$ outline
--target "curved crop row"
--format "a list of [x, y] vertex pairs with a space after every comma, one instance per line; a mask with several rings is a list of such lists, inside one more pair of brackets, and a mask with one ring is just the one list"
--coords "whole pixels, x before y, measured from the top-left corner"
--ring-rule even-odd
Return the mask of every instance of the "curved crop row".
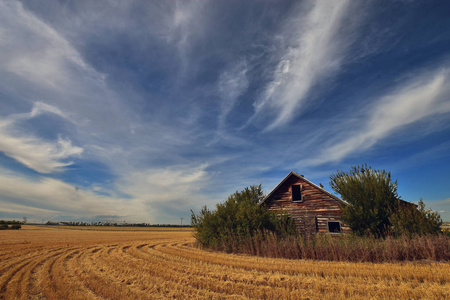
[[191, 232], [107, 232], [103, 230], [86, 234], [76, 230], [34, 230], [27, 233], [25, 228], [23, 236], [26, 242], [12, 240], [10, 233], [4, 235], [0, 245], [0, 299], [158, 299], [177, 298], [190, 299], [194, 298], [215, 299], [298, 299], [309, 298], [332, 299], [355, 298], [412, 298], [441, 299], [450, 298], [450, 265], [445, 263], [420, 263], [386, 264], [327, 262], [300, 260], [275, 259], [211, 252], [194, 248]]

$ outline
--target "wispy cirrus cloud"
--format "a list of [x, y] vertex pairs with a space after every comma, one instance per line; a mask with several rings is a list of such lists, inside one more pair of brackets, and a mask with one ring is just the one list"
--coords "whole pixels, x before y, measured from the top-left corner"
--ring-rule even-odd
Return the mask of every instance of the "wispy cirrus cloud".
[[299, 112], [302, 106], [306, 104], [312, 88], [321, 80], [328, 77], [339, 69], [346, 49], [352, 40], [351, 36], [347, 37], [342, 29], [347, 17], [351, 13], [349, 1], [340, 0], [338, 1], [314, 1], [310, 3], [312, 7], [306, 14], [298, 16], [285, 24], [285, 30], [282, 34], [292, 44], [288, 44], [286, 49], [281, 50], [282, 54], [273, 74], [273, 78], [265, 87], [261, 100], [254, 103], [255, 115], [266, 112], [275, 118], [265, 129], [271, 130], [289, 123]]
[[2, 47], [0, 47], [0, 63], [3, 67], [3, 69], [42, 86], [53, 89], [63, 89], [72, 83], [69, 74], [65, 71], [69, 68], [81, 69], [87, 75], [102, 80], [103, 78], [88, 65], [84, 61], [78, 52], [74, 49], [70, 43], [53, 28], [23, 8], [22, 4], [17, 1], [2, 1], [0, 4], [0, 28], [4, 29], [1, 36]]
[[41, 173], [50, 173], [63, 170], [61, 169], [73, 163], [65, 160], [71, 157], [80, 156], [84, 149], [73, 145], [70, 139], [59, 136], [57, 140], [52, 142], [41, 139], [38, 137], [27, 134], [16, 128], [21, 121], [25, 121], [33, 118], [45, 113], [49, 113], [65, 117], [64, 113], [56, 107], [42, 103], [36, 102], [30, 113], [16, 114], [11, 115], [4, 119], [0, 119], [0, 151], [31, 169]]
[[247, 89], [249, 85], [249, 82], [246, 74], [248, 70], [247, 63], [245, 60], [242, 60], [237, 63], [231, 68], [225, 71], [220, 75], [218, 85], [218, 90], [221, 100], [220, 104], [221, 108], [219, 117], [218, 118], [219, 128], [223, 128], [225, 124], [226, 118], [231, 111], [237, 103], [240, 97]]
[[36, 117], [42, 114], [48, 113], [60, 116], [61, 117], [70, 121], [69, 117], [58, 108], [54, 106], [38, 101], [33, 103], [32, 110], [28, 113], [21, 113], [9, 115], [5, 117], [1, 122], [4, 126], [8, 125], [12, 125], [16, 122], [23, 120], [28, 120], [32, 118]]
[[[65, 2], [49, 0], [44, 5], [34, 1], [12, 2], [0, 0], [0, 85], [1, 151], [18, 162], [0, 156], [0, 164], [30, 177], [14, 175], [4, 182], [18, 190], [7, 202], [11, 218], [30, 206], [29, 213], [83, 216], [151, 222], [179, 222], [179, 217], [189, 218], [189, 210], [213, 205], [234, 191], [248, 185], [262, 183], [267, 190], [290, 170], [301, 157], [316, 164], [296, 170], [307, 176], [325, 177], [337, 162], [360, 152], [371, 158], [370, 147], [384, 146], [383, 140], [410, 124], [406, 115], [411, 114], [420, 121], [439, 114], [433, 108], [445, 111], [444, 101], [427, 102], [415, 101], [415, 110], [385, 98], [402, 92], [414, 98], [426, 89], [431, 96], [433, 72], [410, 81], [411, 94], [406, 93], [408, 82], [379, 97], [370, 96], [396, 79], [415, 72], [415, 58], [423, 66], [436, 61], [446, 50], [446, 36], [427, 23], [419, 38], [403, 43], [406, 31], [422, 12], [407, 17], [400, 27], [398, 17], [389, 17], [390, 23], [385, 22], [386, 12], [392, 10], [369, 0], [372, 9], [363, 9], [361, 1], [262, 1], [257, 4], [244, 2], [178, 1], [170, 2], [148, 1], [109, 2], [79, 1]], [[422, 57], [407, 53], [423, 52], [414, 45], [434, 48]], [[425, 146], [419, 148], [429, 160], [436, 159], [436, 152], [426, 152]], [[444, 160], [448, 146], [436, 149]], [[427, 43], [440, 35], [440, 45]], [[40, 191], [42, 196], [33, 198], [32, 190]], [[72, 203], [86, 203], [85, 211]], [[444, 89], [443, 84], [436, 79], [436, 89]], [[54, 205], [58, 198], [65, 199], [60, 206]], [[1, 195], [13, 192], [5, 186]], [[21, 164], [41, 173], [26, 171]], [[35, 203], [25, 201], [28, 197], [37, 199]], [[100, 204], [96, 208], [89, 206], [89, 202]], [[363, 145], [353, 149], [361, 138]], [[397, 4], [396, 14], [404, 8]], [[426, 129], [439, 130], [431, 124]], [[0, 169], [1, 177], [8, 172]], [[382, 125], [375, 119], [386, 120]], [[329, 153], [322, 149], [335, 149]]]
[[[22, 197], [26, 199], [32, 191], [42, 191], [49, 200], [42, 200], [42, 205], [28, 204], [37, 211], [47, 203], [49, 208], [57, 197], [50, 197], [52, 188], [60, 198], [69, 199], [80, 198], [82, 202], [101, 202], [98, 211], [85, 206], [85, 215], [128, 215], [139, 221], [162, 222], [161, 211], [180, 206], [184, 206], [183, 215], [189, 215], [187, 200], [198, 201], [202, 198], [196, 191], [195, 186], [202, 186], [201, 181], [206, 182], [204, 167], [199, 174], [196, 167], [184, 167], [185, 160], [180, 153], [193, 143], [193, 133], [197, 129], [177, 126], [186, 121], [181, 118], [168, 118], [166, 114], [172, 114], [171, 109], [149, 102], [146, 116], [141, 116], [142, 100], [137, 92], [110, 88], [106, 77], [91, 66], [70, 41], [61, 29], [45, 22], [18, 3], [1, 2], [0, 17], [0, 39], [5, 42], [0, 45], [0, 70], [11, 83], [11, 89], [2, 83], [1, 88], [6, 88], [12, 97], [21, 99], [25, 104], [11, 111], [20, 111], [34, 103], [31, 111], [2, 116], [0, 127], [0, 151], [24, 165], [40, 173], [58, 177], [57, 173], [72, 164], [71, 158], [80, 158], [77, 162], [86, 160], [93, 161], [108, 170], [117, 181], [106, 183], [107, 187], [97, 185], [93, 187], [83, 181], [78, 192], [70, 182], [42, 176], [31, 181], [16, 175], [4, 179], [10, 184], [2, 190], [3, 194], [11, 194], [8, 186], [20, 189], [24, 194], [16, 193], [8, 199], [14, 201]], [[155, 40], [159, 42], [169, 35], [184, 36], [187, 48], [191, 32], [185, 28], [191, 21], [190, 15], [195, 9], [188, 5], [175, 10], [176, 25], [170, 23], [173, 11], [171, 7], [164, 9], [164, 24], [147, 30], [152, 35], [160, 29], [161, 37]], [[58, 116], [62, 123], [71, 123], [68, 135], [61, 133], [58, 126], [46, 127], [47, 131], [58, 138], [48, 140], [40, 136], [47, 134], [38, 128], [32, 133], [26, 131], [26, 126], [43, 114]], [[123, 28], [113, 22], [102, 25], [102, 30], [126, 30], [132, 26], [136, 26], [125, 12]], [[82, 216], [82, 210], [66, 204], [60, 206], [60, 211], [66, 214]], [[167, 179], [176, 177], [179, 181], [173, 189], [157, 179], [163, 177]], [[96, 18], [89, 13], [79, 18], [87, 18], [91, 22]], [[175, 45], [181, 41], [176, 38], [168, 42]], [[10, 212], [17, 211], [19, 207], [8, 206]], [[131, 13], [132, 5], [127, 6], [127, 12]], [[98, 196], [98, 192], [111, 196]], [[127, 202], [131, 209], [124, 209]], [[171, 214], [167, 212], [164, 216], [169, 218]], [[167, 169], [172, 171], [165, 177]], [[81, 39], [87, 36], [76, 36]]]
[[151, 220], [167, 220], [166, 222], [178, 223], [180, 217], [189, 214], [190, 209], [197, 206], [199, 202], [207, 203], [212, 201], [203, 194], [203, 190], [209, 186], [211, 182], [210, 174], [206, 171], [207, 164], [196, 165], [192, 164], [181, 165], [161, 168], [148, 168], [141, 170], [128, 170], [117, 183], [116, 188], [126, 194], [143, 208]]
[[199, 202], [213, 204], [219, 200], [208, 198], [201, 192], [210, 184], [210, 174], [206, 171], [207, 165], [180, 165], [170, 168], [158, 168], [146, 169], [141, 171], [130, 169], [107, 189], [96, 186], [84, 187], [79, 187], [61, 180], [44, 176], [28, 177], [13, 171], [0, 168], [0, 176], [1, 212], [13, 215], [25, 215], [40, 219], [59, 220], [63, 219], [94, 220], [103, 220], [105, 215], [120, 217], [120, 219], [133, 222], [166, 223], [179, 223], [179, 217], [189, 215], [190, 209], [197, 207]]
[[[341, 133], [341, 141], [331, 144], [329, 143], [319, 155], [311, 159], [301, 161], [299, 165], [308, 165], [312, 166], [326, 163], [339, 161], [353, 154], [362, 152], [372, 147], [382, 140], [396, 131], [408, 125], [430, 117], [450, 113], [450, 102], [448, 101], [450, 97], [450, 73], [446, 68], [432, 71], [417, 74], [415, 77], [397, 87], [392, 91], [383, 96], [372, 105], [363, 109], [368, 111], [357, 124], [353, 124], [353, 128], [361, 128], [354, 130], [350, 136]], [[345, 130], [342, 132], [347, 132], [351, 130]]]

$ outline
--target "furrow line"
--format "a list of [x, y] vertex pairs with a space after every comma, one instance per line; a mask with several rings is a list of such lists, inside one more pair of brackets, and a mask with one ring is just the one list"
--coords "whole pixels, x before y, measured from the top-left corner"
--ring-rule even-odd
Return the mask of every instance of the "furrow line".
[[[156, 253], [149, 256], [140, 254], [136, 248], [136, 252], [130, 255], [140, 258], [142, 261], [147, 262], [153, 258], [159, 257], [161, 261], [155, 262], [154, 260], [153, 265], [159, 265], [164, 266], [164, 275], [159, 275], [170, 281], [177, 281], [178, 285], [184, 285], [185, 288], [193, 288], [196, 290], [202, 290], [216, 293], [219, 295], [227, 294], [231, 291], [235, 291], [240, 295], [247, 297], [261, 297], [265, 298], [274, 293], [286, 293], [286, 287], [268, 286], [263, 285], [255, 286], [242, 281], [237, 281], [235, 282], [227, 280], [226, 274], [222, 274], [222, 276], [217, 276], [217, 278], [211, 278], [217, 271], [210, 268], [197, 269], [195, 272], [190, 270], [196, 269], [188, 262], [167, 256], [160, 256]], [[248, 276], [252, 274], [241, 274], [242, 275]]]
[[[120, 283], [128, 285], [129, 290], [135, 292], [136, 296], [152, 294], [152, 297], [178, 297], [190, 295], [194, 298], [201, 297], [199, 296], [214, 295], [216, 299], [219, 295], [207, 291], [203, 291], [189, 287], [183, 287], [181, 290], [178, 283], [166, 275], [167, 271], [167, 266], [163, 264], [158, 265], [151, 262], [137, 262], [134, 258], [126, 256], [126, 252], [117, 252], [101, 265], [109, 265], [108, 273], [113, 278], [112, 280], [120, 281]], [[126, 251], [129, 247], [124, 247]]]

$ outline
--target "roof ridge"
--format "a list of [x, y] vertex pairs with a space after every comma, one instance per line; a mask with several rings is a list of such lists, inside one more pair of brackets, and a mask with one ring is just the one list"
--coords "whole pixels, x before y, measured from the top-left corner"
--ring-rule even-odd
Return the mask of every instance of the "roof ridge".
[[340, 202], [345, 205], [349, 205], [349, 203], [342, 199], [329, 192], [323, 188], [317, 185], [303, 176], [293, 171], [290, 171], [288, 175], [284, 177], [284, 179], [265, 197], [263, 199], [259, 204], [260, 205], [264, 203], [274, 192], [276, 190], [292, 175], [293, 175], [305, 181], [321, 191], [325, 193], [337, 201]]

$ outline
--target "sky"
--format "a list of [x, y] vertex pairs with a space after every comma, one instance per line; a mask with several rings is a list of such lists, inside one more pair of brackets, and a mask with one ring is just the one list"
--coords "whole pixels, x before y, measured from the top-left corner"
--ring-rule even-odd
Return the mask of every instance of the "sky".
[[191, 210], [197, 212], [204, 205], [212, 208], [231, 194], [248, 186], [260, 183], [267, 194], [292, 170], [330, 191], [329, 176], [340, 170], [349, 171], [352, 166], [366, 163], [376, 169], [389, 171], [398, 182], [398, 192], [402, 199], [417, 203], [422, 197], [427, 207], [439, 212], [444, 222], [450, 220], [450, 1], [263, 1], [0, 1], [0, 218], [35, 221], [140, 222], [159, 224], [189, 223]]

